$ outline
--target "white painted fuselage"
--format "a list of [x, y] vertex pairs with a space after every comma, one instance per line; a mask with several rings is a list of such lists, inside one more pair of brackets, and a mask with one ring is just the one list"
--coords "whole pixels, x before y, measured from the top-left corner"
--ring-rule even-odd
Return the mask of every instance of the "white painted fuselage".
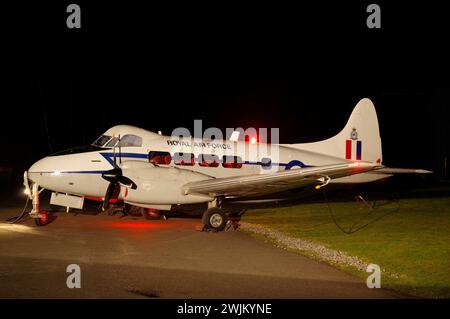
[[[244, 175], [261, 174], [277, 171], [305, 167], [326, 165], [346, 162], [344, 159], [282, 145], [270, 145], [272, 144], [223, 141], [207, 141], [195, 138], [176, 139], [170, 136], [164, 136], [130, 126], [121, 125], [112, 128], [106, 132], [104, 136], [124, 136], [132, 134], [142, 138], [142, 146], [125, 146], [120, 149], [122, 166], [133, 165], [144, 163], [148, 165], [147, 169], [151, 169], [149, 156], [153, 152], [169, 153], [172, 159], [169, 163], [159, 163], [158, 167], [175, 173], [180, 170], [191, 172], [199, 178], [215, 178]], [[46, 189], [57, 192], [100, 198], [104, 196], [108, 182], [101, 177], [102, 173], [114, 167], [113, 160], [120, 161], [118, 148], [100, 147], [96, 150], [79, 152], [75, 148], [72, 154], [58, 153], [44, 158], [35, 163], [28, 171], [30, 179]], [[174, 160], [174, 153], [193, 154], [194, 160], [193, 165], [182, 165]], [[203, 155], [212, 155], [220, 161], [216, 165], [202, 166], [201, 161]], [[224, 156], [237, 156], [240, 164], [231, 167], [224, 165]], [[144, 187], [154, 190], [164, 183], [160, 180], [155, 180], [151, 183], [147, 180]], [[198, 198], [195, 202], [209, 201], [209, 198]], [[182, 200], [178, 200], [175, 204], [182, 203]]]
[[[184, 185], [205, 180], [231, 178], [237, 176], [253, 176], [263, 174], [273, 174], [281, 171], [317, 167], [324, 167], [325, 172], [329, 172], [327, 166], [362, 161], [381, 165], [381, 142], [376, 114], [372, 101], [363, 98], [356, 106], [343, 130], [334, 137], [320, 142], [301, 144], [278, 144], [250, 143], [243, 141], [206, 140], [197, 138], [185, 137], [165, 136], [132, 126], [122, 125], [113, 127], [106, 132], [89, 147], [65, 151], [48, 156], [35, 163], [28, 171], [28, 178], [42, 187], [51, 191], [87, 197], [103, 198], [109, 184], [102, 174], [116, 167], [120, 169], [124, 176], [135, 183], [137, 187], [133, 188], [121, 186], [119, 197], [131, 204], [144, 207], [161, 206], [167, 207], [171, 205], [199, 203], [212, 201], [216, 195], [206, 193], [198, 194], [182, 192]], [[332, 182], [367, 182], [386, 177], [364, 172], [358, 175], [351, 176], [356, 172], [350, 171], [345, 175], [336, 175]], [[315, 180], [328, 177], [317, 174], [311, 177]]]

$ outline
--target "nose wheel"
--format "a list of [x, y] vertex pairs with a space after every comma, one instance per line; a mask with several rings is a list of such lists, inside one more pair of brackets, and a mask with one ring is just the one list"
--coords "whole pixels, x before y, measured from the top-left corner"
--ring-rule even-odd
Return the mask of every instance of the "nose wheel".
[[46, 210], [43, 210], [36, 215], [39, 217], [35, 217], [34, 220], [36, 225], [39, 226], [44, 226], [48, 224], [49, 218], [48, 214]]

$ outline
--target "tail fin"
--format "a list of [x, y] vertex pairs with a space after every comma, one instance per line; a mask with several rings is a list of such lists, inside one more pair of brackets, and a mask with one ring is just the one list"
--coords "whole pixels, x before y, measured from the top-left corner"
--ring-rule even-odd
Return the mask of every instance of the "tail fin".
[[381, 137], [380, 139], [378, 120], [374, 105], [371, 100], [367, 98], [362, 98], [355, 107], [345, 127], [340, 133], [333, 137], [319, 142], [291, 145], [295, 147], [332, 156], [349, 160], [361, 160], [381, 164], [382, 160]]

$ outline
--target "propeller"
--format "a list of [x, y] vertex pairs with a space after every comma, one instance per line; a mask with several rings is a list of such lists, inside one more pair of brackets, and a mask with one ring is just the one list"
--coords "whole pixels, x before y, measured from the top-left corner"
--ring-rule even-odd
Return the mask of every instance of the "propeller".
[[[106, 171], [102, 174], [102, 178], [110, 182], [107, 189], [102, 206], [102, 209], [105, 210], [108, 208], [110, 199], [111, 199], [118, 184], [119, 184], [132, 189], [136, 189], [137, 185], [129, 178], [125, 176], [123, 176], [123, 172], [119, 165], [117, 165], [116, 158], [115, 145], [114, 147], [113, 156], [114, 164], [114, 168], [110, 170]], [[119, 163], [122, 163], [121, 157], [120, 134], [118, 139], [119, 151]]]

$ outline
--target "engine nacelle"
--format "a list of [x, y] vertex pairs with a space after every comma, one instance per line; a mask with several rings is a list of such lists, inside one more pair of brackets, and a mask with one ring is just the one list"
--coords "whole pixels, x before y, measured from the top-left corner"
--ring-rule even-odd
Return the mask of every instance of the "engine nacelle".
[[136, 190], [122, 188], [122, 196], [125, 202], [147, 205], [149, 204], [164, 205], [188, 204], [208, 202], [214, 199], [208, 196], [192, 195], [184, 195], [182, 191], [182, 186], [187, 183], [212, 178], [203, 174], [173, 167], [165, 167], [153, 166], [153, 164], [134, 161], [124, 162], [122, 166], [123, 175], [131, 179], [137, 186]]

